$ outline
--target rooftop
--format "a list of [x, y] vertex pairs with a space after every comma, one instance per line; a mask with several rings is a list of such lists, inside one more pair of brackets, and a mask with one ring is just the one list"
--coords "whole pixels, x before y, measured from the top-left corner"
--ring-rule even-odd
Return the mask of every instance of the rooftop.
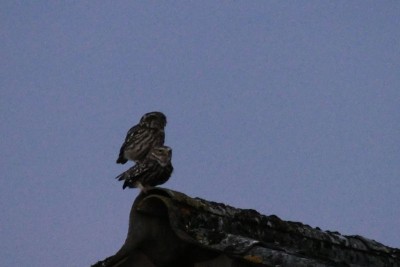
[[258, 266], [296, 266], [300, 267], [349, 266], [400, 267], [400, 250], [385, 246], [375, 241], [359, 236], [344, 236], [337, 232], [323, 231], [298, 222], [283, 221], [275, 215], [265, 216], [252, 209], [239, 209], [223, 204], [196, 198], [192, 198], [182, 193], [162, 188], [153, 188], [145, 194], [141, 193], [134, 202], [130, 213], [128, 234], [125, 242], [121, 248], [116, 254], [96, 263], [91, 267], [124, 267], [139, 266], [148, 267], [175, 266], [192, 267], [233, 266], [237, 267]]

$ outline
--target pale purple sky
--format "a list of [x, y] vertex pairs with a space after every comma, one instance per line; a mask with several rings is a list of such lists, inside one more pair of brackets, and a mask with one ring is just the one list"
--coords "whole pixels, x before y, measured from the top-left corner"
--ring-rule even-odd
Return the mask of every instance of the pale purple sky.
[[266, 215], [275, 214], [284, 220], [299, 221], [312, 226], [349, 235], [358, 234], [393, 247], [400, 246], [400, 1], [120, 1], [1, 1], [1, 35], [0, 148], [2, 152], [0, 190], [0, 250], [1, 266], [87, 266], [115, 253], [125, 240], [130, 208], [138, 190], [126, 190], [113, 178], [130, 166], [114, 164], [127, 130], [146, 112], [158, 110], [167, 114], [166, 144], [173, 148], [174, 175], [164, 186], [190, 195], [243, 208], [253, 208]]

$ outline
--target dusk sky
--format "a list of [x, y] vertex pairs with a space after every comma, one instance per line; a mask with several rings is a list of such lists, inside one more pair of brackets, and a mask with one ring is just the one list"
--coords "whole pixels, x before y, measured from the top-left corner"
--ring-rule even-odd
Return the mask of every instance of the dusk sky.
[[129, 210], [139, 191], [135, 189], [122, 190], [122, 183], [115, 180], [116, 176], [130, 167], [132, 163], [121, 165], [115, 163], [126, 132], [148, 111], [162, 111], [167, 115], [166, 142], [173, 150], [174, 174], [164, 186], [191, 196], [224, 203], [235, 207], [254, 209], [265, 215], [275, 214], [284, 220], [296, 221], [347, 235], [360, 235], [400, 249], [400, 1], [121, 1], [2, 1], [0, 12], [1, 53], [0, 126], [1, 173], [0, 188], [0, 267], [87, 266], [114, 254], [122, 245], [127, 235]]

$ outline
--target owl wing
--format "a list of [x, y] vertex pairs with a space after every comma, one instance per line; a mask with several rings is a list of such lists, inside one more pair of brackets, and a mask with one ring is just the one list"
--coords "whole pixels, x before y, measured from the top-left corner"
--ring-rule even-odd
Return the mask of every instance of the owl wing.
[[144, 131], [139, 124], [134, 126], [127, 132], [127, 134], [125, 140], [120, 149], [119, 157], [118, 158], [116, 162], [119, 163], [124, 164], [128, 161], [124, 156], [124, 152], [126, 148], [127, 147], [134, 146], [135, 144], [135, 140], [137, 140], [139, 135], [142, 135], [143, 130]]
[[115, 178], [120, 181], [124, 180], [123, 189], [127, 187], [134, 188], [136, 182], [141, 182], [141, 183], [147, 178], [145, 177], [152, 174], [153, 172], [155, 162], [140, 162], [142, 163], [138, 163], [129, 169], [118, 176]]

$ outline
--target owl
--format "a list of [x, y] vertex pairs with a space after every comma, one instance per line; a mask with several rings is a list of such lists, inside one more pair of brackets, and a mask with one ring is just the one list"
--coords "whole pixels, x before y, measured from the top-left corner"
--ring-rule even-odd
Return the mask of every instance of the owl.
[[153, 147], [146, 157], [143, 161], [138, 162], [132, 167], [115, 178], [121, 181], [124, 180], [123, 189], [127, 187], [132, 188], [140, 188], [144, 193], [149, 188], [165, 183], [170, 177], [173, 171], [173, 167], [171, 162], [172, 154], [172, 148], [165, 146], [160, 146], [156, 147]]
[[126, 136], [125, 140], [120, 149], [120, 153], [116, 162], [121, 164], [125, 164], [129, 160], [136, 162], [143, 160], [151, 149], [156, 146], [161, 146], [164, 144], [165, 136], [164, 128], [165, 128], [167, 122], [166, 117], [163, 113], [159, 112], [151, 112], [143, 115], [139, 123], [131, 128], [128, 132]]

